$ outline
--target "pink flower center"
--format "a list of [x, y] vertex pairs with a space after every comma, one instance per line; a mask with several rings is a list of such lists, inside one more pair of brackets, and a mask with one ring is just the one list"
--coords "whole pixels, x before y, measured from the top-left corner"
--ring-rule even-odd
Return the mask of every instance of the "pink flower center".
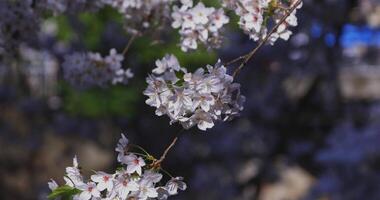
[[258, 21], [258, 17], [257, 16], [253, 16], [253, 21], [256, 22]]
[[138, 165], [139, 164], [139, 160], [137, 159], [135, 159], [134, 162], [134, 164]]
[[88, 186], [88, 191], [91, 192], [92, 192], [93, 188], [91, 185], [89, 188]]
[[104, 182], [108, 182], [110, 178], [109, 176], [103, 176], [103, 180]]
[[128, 181], [126, 180], [124, 180], [122, 184], [123, 184], [124, 187], [127, 187], [128, 185]]

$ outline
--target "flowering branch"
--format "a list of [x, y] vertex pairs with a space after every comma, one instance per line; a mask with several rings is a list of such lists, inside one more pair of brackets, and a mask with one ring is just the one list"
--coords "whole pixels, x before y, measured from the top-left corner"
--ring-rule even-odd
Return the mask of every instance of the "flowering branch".
[[[51, 192], [48, 198], [52, 200], [57, 198], [66, 199], [88, 200], [93, 199], [137, 199], [135, 200], [157, 199], [166, 200], [170, 196], [177, 195], [179, 190], [185, 190], [187, 187], [182, 177], [173, 177], [170, 173], [163, 169], [152, 165], [147, 165], [147, 162], [162, 162], [166, 156], [168, 152], [174, 145], [177, 139], [177, 136], [166, 150], [160, 160], [156, 160], [147, 153], [147, 156], [139, 157], [140, 154], [128, 151], [130, 145], [128, 140], [123, 133], [115, 150], [118, 154], [117, 159], [121, 166], [112, 174], [100, 171], [95, 171], [88, 180], [82, 175], [76, 155], [73, 160], [73, 167], [66, 167], [66, 174], [64, 177], [66, 184], [60, 187], [53, 179], [48, 184]], [[170, 176], [170, 180], [163, 185], [162, 180], [163, 176], [160, 171], [164, 172]], [[146, 151], [136, 145], [133, 145], [141, 150]]]
[[285, 21], [297, 7], [301, 4], [302, 0], [298, 0], [286, 13], [281, 19], [266, 36], [252, 51], [245, 55], [239, 57], [225, 64], [228, 65], [232, 64], [241, 60], [243, 60], [243, 61], [235, 71], [234, 70], [233, 77], [235, 77], [248, 62], [256, 53], [271, 37], [277, 30], [280, 26], [280, 25], [284, 23]]

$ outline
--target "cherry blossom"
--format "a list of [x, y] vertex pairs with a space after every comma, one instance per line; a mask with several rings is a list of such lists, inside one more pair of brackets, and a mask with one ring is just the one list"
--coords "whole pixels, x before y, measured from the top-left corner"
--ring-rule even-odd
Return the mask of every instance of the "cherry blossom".
[[[137, 153], [130, 152], [126, 147], [130, 141], [122, 134], [115, 150], [119, 155], [122, 151], [123, 156], [121, 161], [119, 161], [122, 166], [117, 169], [112, 175], [101, 171], [95, 172], [90, 178], [90, 182], [84, 182], [85, 180], [80, 171], [76, 155], [73, 160], [73, 166], [66, 169], [66, 176], [63, 178], [67, 181], [65, 185], [78, 190], [71, 190], [70, 194], [71, 194], [74, 200], [108, 200], [119, 199], [123, 200], [132, 199], [140, 200], [153, 199], [166, 199], [177, 194], [178, 187], [181, 191], [186, 189], [186, 184], [182, 182], [184, 178], [172, 178], [168, 183], [161, 183], [163, 176], [160, 172], [160, 168], [152, 164], [157, 160], [148, 154], [145, 156], [137, 156]], [[53, 193], [60, 188], [54, 180], [52, 180], [47, 183]], [[78, 191], [78, 193], [73, 194], [73, 192]]]
[[109, 55], [103, 58], [99, 53], [94, 53], [90, 52], [86, 53], [75, 53], [66, 57], [64, 62], [62, 65], [64, 74], [64, 78], [69, 81], [72, 85], [77, 86], [84, 88], [95, 86], [99, 86], [104, 87], [111, 84], [123, 83], [124, 84], [128, 83], [128, 80], [134, 76], [129, 69], [122, 69], [122, 62], [124, 59], [123, 55], [117, 53], [115, 49], [111, 49]]
[[102, 191], [106, 189], [111, 192], [114, 186], [113, 180], [113, 176], [104, 172], [97, 172], [97, 174], [91, 176], [91, 180], [97, 183], [97, 189], [100, 191]]
[[126, 150], [127, 150], [127, 146], [129, 142], [129, 141], [125, 136], [124, 134], [121, 134], [121, 138], [119, 140], [116, 148], [115, 149], [116, 152], [118, 152], [118, 154], [117, 158], [118, 162], [121, 162], [122, 159], [125, 154]]
[[181, 177], [177, 177], [173, 178], [169, 181], [168, 182], [165, 187], [166, 187], [170, 195], [174, 195], [178, 194], [178, 190], [186, 190], [187, 186], [185, 182], [183, 182], [183, 178]]
[[[245, 33], [249, 35], [250, 39], [256, 41], [264, 39], [268, 33], [270, 21], [274, 22], [275, 24], [280, 22], [280, 19], [288, 14], [288, 10], [286, 8], [292, 7], [296, 2], [295, 0], [287, 1], [282, 1], [260, 0], [223, 0], [223, 6], [234, 11], [240, 18], [238, 23], [240, 27]], [[270, 36], [269, 43], [273, 44], [280, 38], [287, 41], [292, 33], [288, 28], [292, 26], [297, 26], [296, 10], [294, 10], [286, 19], [284, 23]], [[297, 9], [301, 8], [302, 4], [300, 4]]]
[[176, 6], [173, 7], [172, 18], [173, 19], [172, 26], [174, 28], [180, 28], [179, 32], [181, 36], [181, 49], [185, 52], [190, 50], [194, 50], [198, 48], [198, 43], [202, 43], [209, 48], [215, 48], [219, 47], [222, 39], [221, 32], [222, 27], [229, 22], [229, 18], [225, 15], [223, 9], [216, 9], [212, 7], [207, 7], [201, 2], [200, 2], [192, 8], [192, 2], [186, 1], [182, 1], [183, 4], [180, 8]]
[[48, 183], [48, 186], [51, 191], [56, 190], [54, 189], [58, 188], [58, 185], [55, 180], [51, 179]]
[[[156, 115], [160, 116], [167, 115], [171, 119], [170, 123], [179, 122], [186, 129], [190, 128], [196, 125], [200, 130], [206, 130], [213, 127], [218, 120], [230, 120], [242, 110], [245, 97], [240, 94], [240, 85], [233, 82], [233, 77], [227, 74], [226, 68], [219, 62], [214, 66], [207, 66], [207, 72], [202, 68], [197, 69], [194, 73], [189, 72], [183, 67], [176, 67], [177, 74], [171, 72], [174, 68], [165, 68], [165, 71], [153, 69], [153, 74], [148, 76], [147, 80], [148, 86], [143, 93], [149, 98], [145, 102], [151, 106], [156, 108]], [[159, 61], [157, 67], [173, 64], [173, 55], [170, 55]], [[175, 78], [171, 77], [169, 78], [168, 74], [173, 74]], [[179, 61], [175, 60], [176, 66]], [[172, 58], [169, 60], [165, 58]]]
[[78, 200], [88, 200], [92, 198], [92, 197], [99, 198], [100, 196], [100, 192], [97, 188], [96, 184], [92, 182], [89, 183], [80, 185], [77, 188], [83, 191], [79, 194]]
[[130, 179], [130, 178], [123, 176], [119, 176], [117, 179], [116, 187], [115, 188], [118, 195], [121, 199], [127, 199], [128, 196], [130, 192], [138, 191], [139, 189], [139, 185], [135, 182], [131, 180]]
[[67, 177], [64, 177], [64, 181], [65, 180], [67, 185], [74, 186], [82, 185], [83, 183], [83, 178], [80, 172], [79, 167], [78, 161], [76, 155], [73, 159], [73, 166], [71, 167], [67, 167], [66, 169], [66, 173]]
[[141, 175], [142, 171], [142, 167], [146, 165], [145, 161], [140, 157], [137, 157], [137, 156], [133, 154], [126, 155], [128, 156], [123, 157], [121, 162], [127, 165], [127, 173], [131, 174], [135, 172], [139, 175]]

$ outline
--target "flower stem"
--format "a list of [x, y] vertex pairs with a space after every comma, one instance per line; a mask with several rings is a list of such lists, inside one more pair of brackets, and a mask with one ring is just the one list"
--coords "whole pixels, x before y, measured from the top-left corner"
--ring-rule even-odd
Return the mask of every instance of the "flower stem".
[[162, 155], [159, 160], [156, 161], [157, 164], [160, 164], [166, 157], [171, 148], [175, 145], [178, 139], [178, 136], [176, 136], [168, 147], [167, 147]]
[[131, 146], [136, 148], [140, 150], [148, 156], [150, 156], [150, 155], [145, 149], [138, 145], [132, 144], [130, 144]]
[[173, 176], [167, 171], [162, 168], [159, 169], [166, 174], [171, 178], [173, 178]]
[[130, 47], [137, 37], [137, 34], [133, 34], [131, 38], [129, 40], [127, 44], [122, 53], [123, 56], [124, 54], [124, 57], [127, 53]]

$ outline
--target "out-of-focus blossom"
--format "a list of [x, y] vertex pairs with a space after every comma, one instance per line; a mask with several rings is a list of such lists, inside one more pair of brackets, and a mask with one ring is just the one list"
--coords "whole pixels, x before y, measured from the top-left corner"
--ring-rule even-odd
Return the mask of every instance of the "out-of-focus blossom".
[[189, 50], [194, 50], [198, 48], [198, 43], [202, 43], [209, 48], [216, 48], [220, 46], [222, 41], [221, 30], [222, 27], [229, 22], [229, 18], [225, 15], [223, 9], [216, 9], [212, 7], [207, 7], [200, 1], [196, 6], [192, 7], [192, 0], [191, 3], [186, 2], [179, 8], [176, 6], [173, 7], [172, 18], [173, 18], [172, 27], [175, 28], [180, 28], [179, 32], [181, 36], [181, 49], [186, 52]]
[[[279, 23], [282, 18], [288, 14], [288, 9], [292, 7], [296, 2], [296, 0], [286, 1], [257, 0], [256, 0], [224, 0], [223, 3], [224, 7], [234, 10], [236, 14], [240, 17], [239, 23], [240, 27], [245, 33], [249, 35], [250, 39], [256, 41], [264, 39], [267, 35], [270, 29], [269, 25], [271, 20], [274, 23]], [[287, 41], [292, 33], [288, 28], [293, 26], [297, 26], [296, 9], [286, 18], [285, 22], [280, 25], [274, 33], [270, 36], [269, 41], [270, 44], [273, 44], [280, 38]], [[302, 5], [302, 3], [297, 6], [298, 10]]]
[[133, 74], [127, 68], [126, 70], [122, 68], [122, 62], [124, 59], [123, 55], [117, 53], [115, 49], [111, 49], [109, 56], [103, 57], [98, 53], [75, 53], [66, 57], [64, 62], [62, 65], [64, 74], [64, 78], [70, 82], [74, 86], [85, 87], [99, 86], [104, 87], [108, 85], [113, 84], [121, 83], [126, 84], [129, 79], [133, 77]]

